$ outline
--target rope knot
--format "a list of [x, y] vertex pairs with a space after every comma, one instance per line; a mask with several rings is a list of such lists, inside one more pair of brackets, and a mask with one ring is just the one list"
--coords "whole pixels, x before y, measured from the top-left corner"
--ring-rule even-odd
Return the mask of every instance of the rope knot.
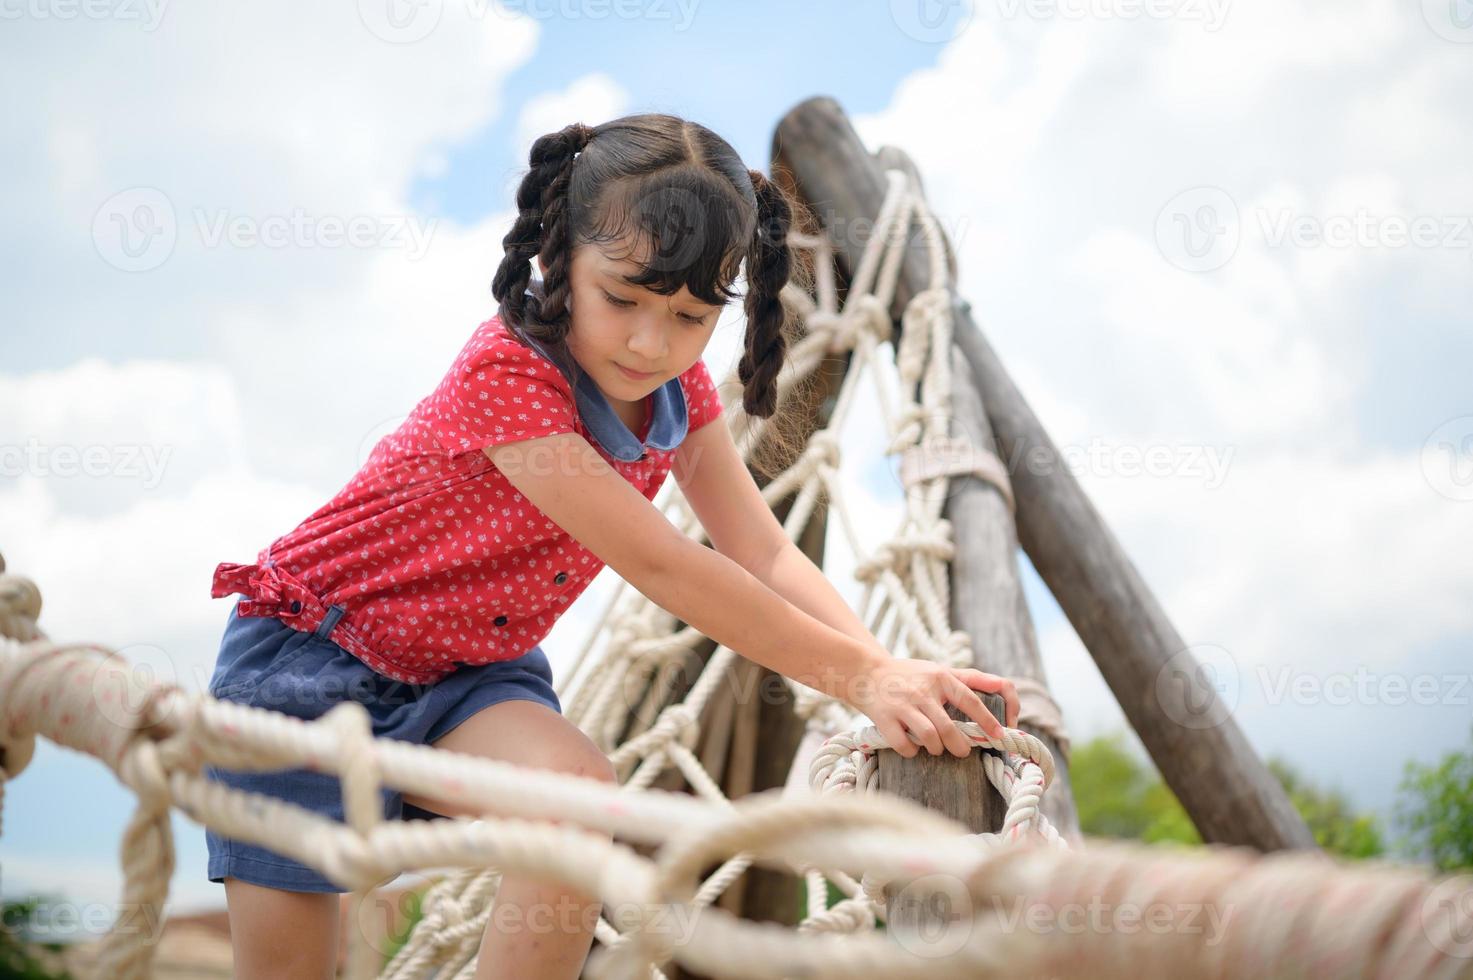
[[886, 305], [872, 294], [866, 293], [849, 299], [833, 328], [828, 351], [832, 353], [842, 353], [854, 348], [863, 335], [869, 334], [878, 344], [890, 340], [893, 330], [893, 323]]
[[694, 749], [700, 734], [697, 714], [688, 703], [682, 702], [670, 706], [661, 713], [661, 719], [657, 726], [664, 732], [668, 733], [667, 738], [672, 737], [687, 749]]
[[839, 466], [840, 456], [840, 450], [837, 433], [827, 429], [823, 429], [813, 433], [808, 446], [803, 455], [804, 461], [812, 465], [823, 464], [833, 468]]

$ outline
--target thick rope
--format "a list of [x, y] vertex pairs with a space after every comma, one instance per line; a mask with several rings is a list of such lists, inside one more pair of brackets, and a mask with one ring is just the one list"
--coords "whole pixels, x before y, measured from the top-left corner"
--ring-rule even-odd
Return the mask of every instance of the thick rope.
[[[432, 866], [467, 869], [452, 879], [464, 903], [431, 902], [425, 920], [464, 943], [478, 942], [490, 893], [474, 890], [483, 869], [553, 878], [598, 896], [627, 926], [621, 937], [599, 929], [605, 943], [588, 969], [597, 978], [651, 976], [650, 963], [674, 960], [698, 972], [732, 977], [974, 976], [985, 970], [1126, 977], [1206, 973], [1221, 976], [1307, 975], [1439, 977], [1472, 976], [1473, 878], [1435, 878], [1411, 868], [1337, 862], [1317, 853], [1259, 856], [1245, 849], [1180, 851], [1100, 843], [1083, 852], [1049, 845], [1035, 802], [1051, 778], [1054, 763], [1039, 740], [1012, 729], [995, 745], [970, 722], [959, 726], [969, 740], [1003, 750], [1017, 765], [988, 767], [989, 777], [1009, 798], [1009, 819], [1001, 835], [970, 835], [954, 821], [887, 793], [832, 791], [836, 785], [868, 786], [860, 772], [883, 743], [875, 730], [831, 740], [814, 772], [839, 773], [858, 753], [855, 776], [825, 776], [810, 797], [768, 791], [731, 803], [654, 790], [635, 793], [594, 781], [386, 739], [367, 739], [365, 709], [347, 701], [313, 723], [136, 679], [123, 659], [86, 645], [0, 642], [0, 734], [7, 761], [29, 759], [37, 735], [104, 760], [139, 793], [141, 817], [173, 806], [228, 835], [278, 849], [360, 892], [402, 871]], [[311, 765], [344, 778], [351, 810], [382, 785], [433, 797], [452, 797], [505, 816], [404, 823], [351, 812], [346, 825], [270, 797], [238, 791], [202, 777], [203, 765], [257, 769]], [[702, 899], [702, 869], [740, 854], [762, 867], [799, 867], [838, 879], [863, 877], [861, 895], [796, 931], [736, 919]], [[965, 898], [967, 914], [945, 932], [947, 951], [865, 934], [887, 888]], [[1210, 912], [1219, 919], [1214, 945], [1202, 946], [1201, 929], [1067, 928], [1046, 932], [1006, 924], [1014, 912], [1058, 914], [1103, 905], [1108, 914]], [[146, 978], [151, 949], [135, 934], [104, 951], [100, 977]], [[157, 852], [124, 859], [130, 897], [161, 910], [168, 876], [148, 873]], [[431, 964], [456, 962], [414, 943], [399, 954], [387, 975], [413, 976]], [[117, 714], [105, 694], [120, 689], [138, 697]], [[612, 839], [659, 846], [651, 859]]]

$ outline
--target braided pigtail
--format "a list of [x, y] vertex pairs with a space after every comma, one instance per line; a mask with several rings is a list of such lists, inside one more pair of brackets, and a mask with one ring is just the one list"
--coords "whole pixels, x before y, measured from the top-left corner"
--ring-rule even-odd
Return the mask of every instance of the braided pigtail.
[[792, 260], [787, 240], [792, 211], [783, 190], [758, 171], [750, 172], [758, 207], [756, 229], [747, 255], [748, 287], [745, 303], [747, 326], [745, 351], [738, 365], [738, 376], [744, 387], [743, 406], [748, 415], [764, 418], [772, 417], [777, 404], [777, 377], [785, 361], [787, 343], [785, 333], [786, 309], [779, 295], [791, 276]]
[[[530, 149], [530, 169], [517, 190], [518, 217], [503, 241], [504, 257], [494, 277], [492, 291], [499, 304], [500, 315], [507, 326], [547, 343], [562, 344], [570, 327], [568, 271], [571, 249], [566, 206], [567, 190], [575, 158], [594, 136], [595, 130], [577, 122], [561, 130], [538, 138]], [[540, 255], [545, 266], [542, 298], [526, 295], [532, 271], [532, 260]]]

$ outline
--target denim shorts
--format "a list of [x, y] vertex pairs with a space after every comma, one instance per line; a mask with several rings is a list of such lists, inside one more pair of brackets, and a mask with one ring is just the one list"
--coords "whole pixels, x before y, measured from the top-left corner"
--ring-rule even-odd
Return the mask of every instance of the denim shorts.
[[[484, 708], [508, 700], [533, 700], [561, 713], [561, 705], [553, 687], [551, 667], [540, 645], [512, 660], [460, 667], [431, 685], [411, 685], [380, 675], [327, 637], [343, 613], [343, 607], [332, 604], [320, 627], [311, 633], [295, 630], [275, 617], [240, 617], [232, 607], [208, 690], [218, 700], [274, 710], [304, 720], [316, 719], [342, 700], [355, 699], [368, 710], [373, 735], [429, 745]], [[349, 890], [309, 867], [255, 844], [223, 837], [207, 826], [208, 878], [215, 883], [229, 877], [284, 890], [302, 892], [345, 892]], [[252, 773], [205, 766], [205, 778], [235, 788], [279, 798], [339, 822], [344, 820], [340, 780], [336, 775], [297, 768]], [[404, 803], [401, 791], [380, 787], [384, 819], [434, 819], [440, 815]]]

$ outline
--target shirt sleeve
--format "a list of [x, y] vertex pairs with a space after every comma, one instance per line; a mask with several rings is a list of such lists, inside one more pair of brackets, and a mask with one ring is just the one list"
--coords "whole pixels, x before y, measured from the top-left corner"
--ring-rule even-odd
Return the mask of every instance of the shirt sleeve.
[[543, 356], [506, 334], [493, 319], [472, 337], [425, 406], [424, 418], [442, 451], [471, 452], [494, 446], [575, 430], [576, 410], [570, 385], [556, 367]]
[[687, 434], [695, 431], [712, 420], [721, 417], [724, 407], [712, 377], [703, 360], [699, 358], [695, 364], [681, 376], [687, 404]]

